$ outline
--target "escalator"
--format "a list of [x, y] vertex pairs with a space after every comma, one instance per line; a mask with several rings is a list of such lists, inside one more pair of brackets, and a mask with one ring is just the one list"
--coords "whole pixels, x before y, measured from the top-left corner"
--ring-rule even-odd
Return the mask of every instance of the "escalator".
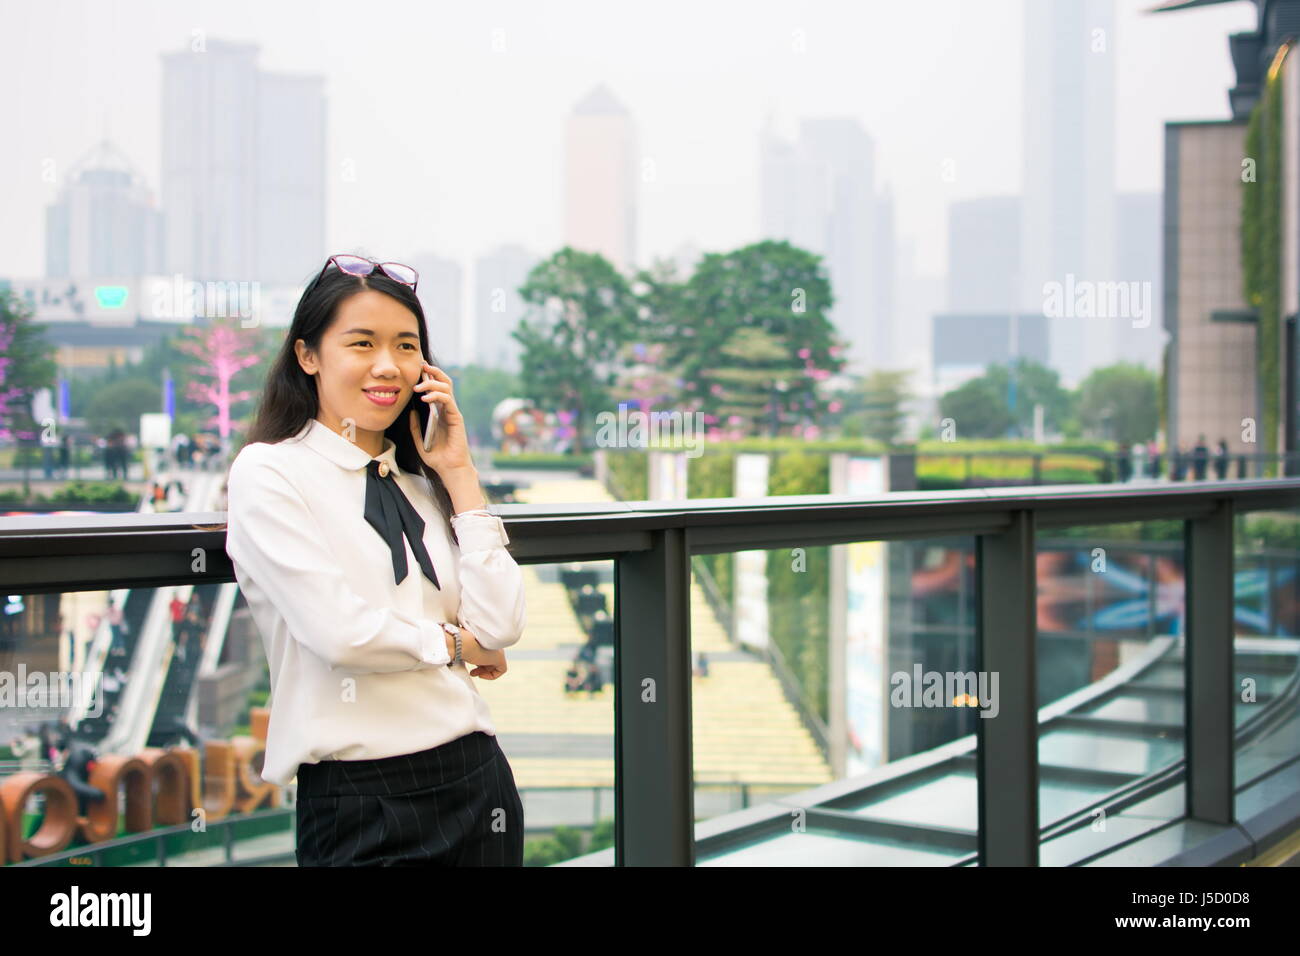
[[[167, 671], [146, 744], [151, 747], [163, 747], [184, 741], [191, 746], [197, 746], [199, 739], [190, 718], [190, 704], [195, 695], [214, 610], [223, 585], [209, 584], [193, 588], [185, 619], [177, 623], [166, 667]], [[196, 620], [192, 625], [188, 612], [189, 607], [197, 608]]]
[[[97, 669], [103, 674], [102, 689], [102, 709], [98, 715], [85, 717], [76, 723], [76, 734], [78, 738], [95, 743], [101, 742], [108, 734], [119, 712], [130, 677], [139, 642], [155, 593], [153, 588], [111, 591], [111, 600], [122, 607], [122, 625], [116, 634], [107, 617], [101, 622], [101, 634], [91, 652], [90, 669]], [[107, 647], [102, 639], [107, 634]]]

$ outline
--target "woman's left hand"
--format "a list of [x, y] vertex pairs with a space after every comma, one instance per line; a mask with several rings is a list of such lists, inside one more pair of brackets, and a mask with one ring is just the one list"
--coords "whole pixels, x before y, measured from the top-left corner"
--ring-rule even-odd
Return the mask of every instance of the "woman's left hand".
[[420, 419], [415, 409], [410, 410], [409, 424], [417, 452], [425, 463], [442, 477], [462, 468], [473, 468], [464, 419], [456, 403], [450, 377], [440, 369], [424, 362], [421, 368], [434, 377], [430, 382], [423, 379], [414, 387], [422, 400], [436, 402], [439, 419], [434, 428], [432, 449], [425, 451]]
[[[470, 676], [488, 680], [495, 680], [502, 676], [506, 671], [506, 666], [482, 665], [476, 665], [470, 672]], [[504, 661], [504, 652], [502, 655]]]

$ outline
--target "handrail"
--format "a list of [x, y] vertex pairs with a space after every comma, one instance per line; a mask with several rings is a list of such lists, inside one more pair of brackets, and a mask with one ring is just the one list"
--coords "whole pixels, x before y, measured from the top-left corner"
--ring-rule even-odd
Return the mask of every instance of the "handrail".
[[[1152, 484], [1094, 484], [897, 492], [868, 496], [828, 495], [554, 504], [494, 504], [490, 509], [504, 520], [513, 544], [526, 545], [542, 539], [553, 553], [531, 554], [532, 548], [510, 548], [515, 557], [534, 564], [565, 560], [574, 547], [564, 548], [559, 538], [596, 530], [612, 540], [600, 552], [606, 558], [643, 548], [613, 533], [705, 528], [709, 544], [729, 542], [735, 547], [692, 547], [692, 553], [714, 553], [750, 547], [749, 536], [738, 531], [761, 515], [764, 523], [781, 526], [786, 541], [806, 542], [807, 537], [787, 529], [813, 522], [856, 526], [838, 534], [818, 533], [818, 544], [933, 536], [929, 523], [942, 515], [944, 528], [954, 534], [981, 534], [1000, 528], [1009, 511], [1033, 511], [1040, 527], [1108, 524], [1187, 516], [1211, 510], [1216, 503], [1229, 498], [1251, 510], [1285, 509], [1300, 506], [1300, 479], [1262, 479], [1241, 481]], [[88, 543], [95, 545], [94, 555], [125, 556], [181, 548], [193, 541], [224, 543], [226, 512], [162, 513], [156, 514], [23, 515], [0, 520], [0, 561], [66, 558]], [[172, 583], [234, 580], [212, 557], [206, 570], [174, 575]], [[858, 536], [857, 522], [888, 520], [897, 527], [865, 528], [866, 536]]]

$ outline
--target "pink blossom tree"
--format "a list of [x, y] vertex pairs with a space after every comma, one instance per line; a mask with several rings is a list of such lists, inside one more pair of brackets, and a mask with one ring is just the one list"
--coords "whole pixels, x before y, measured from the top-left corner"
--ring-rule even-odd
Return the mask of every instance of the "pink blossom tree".
[[56, 377], [55, 346], [44, 337], [45, 326], [33, 323], [34, 308], [11, 290], [0, 288], [0, 440], [30, 442], [38, 437], [41, 424], [33, 421], [30, 408], [31, 398], [37, 390], [54, 384]]
[[199, 359], [200, 366], [195, 372], [196, 377], [207, 381], [191, 381], [186, 392], [191, 400], [215, 406], [216, 413], [206, 421], [208, 425], [216, 425], [223, 447], [228, 443], [231, 427], [231, 409], [234, 403], [248, 399], [253, 395], [249, 389], [231, 393], [230, 386], [235, 374], [261, 361], [259, 355], [248, 352], [253, 343], [240, 336], [239, 331], [231, 323], [215, 321], [206, 327], [191, 326], [183, 330], [184, 337], [176, 343], [176, 348]]
[[14, 440], [15, 433], [8, 426], [16, 409], [10, 404], [23, 396], [24, 390], [17, 387], [4, 387], [10, 375], [10, 367], [13, 361], [9, 354], [10, 345], [15, 335], [14, 327], [0, 322], [0, 439], [7, 442]]

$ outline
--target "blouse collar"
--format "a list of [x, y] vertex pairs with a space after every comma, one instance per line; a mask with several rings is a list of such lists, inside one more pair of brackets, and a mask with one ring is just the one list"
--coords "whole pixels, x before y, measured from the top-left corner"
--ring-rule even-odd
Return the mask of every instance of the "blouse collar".
[[[322, 456], [339, 467], [350, 470], [363, 470], [372, 459], [370, 455], [344, 436], [313, 417], [296, 436]], [[385, 463], [393, 474], [402, 474], [395, 459], [396, 443], [385, 434], [383, 451], [375, 459]]]

